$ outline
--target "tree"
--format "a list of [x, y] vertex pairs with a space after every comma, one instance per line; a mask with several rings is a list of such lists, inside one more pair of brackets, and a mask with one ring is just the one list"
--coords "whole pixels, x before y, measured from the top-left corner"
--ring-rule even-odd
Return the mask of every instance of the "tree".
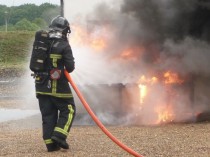
[[22, 30], [35, 31], [39, 29], [40, 29], [40, 27], [33, 23], [32, 23], [25, 18], [15, 24], [15, 28], [18, 30]]
[[18, 22], [22, 20], [24, 18], [31, 22], [35, 23], [42, 28], [45, 24], [44, 22], [39, 20], [37, 22], [36, 18], [42, 18], [48, 25], [54, 15], [55, 16], [57, 15], [61, 12], [58, 10], [60, 10], [58, 5], [54, 5], [49, 3], [45, 3], [38, 6], [34, 4], [24, 4], [24, 5], [8, 7], [4, 5], [0, 5], [0, 26], [5, 25], [5, 11], [9, 12], [8, 13], [8, 23], [14, 25]]
[[35, 18], [35, 20], [33, 20], [34, 25], [35, 24], [41, 28], [43, 28], [47, 27], [47, 24], [45, 20], [41, 18]]
[[5, 25], [5, 11], [8, 11], [8, 8], [4, 5], [0, 5], [0, 25]]

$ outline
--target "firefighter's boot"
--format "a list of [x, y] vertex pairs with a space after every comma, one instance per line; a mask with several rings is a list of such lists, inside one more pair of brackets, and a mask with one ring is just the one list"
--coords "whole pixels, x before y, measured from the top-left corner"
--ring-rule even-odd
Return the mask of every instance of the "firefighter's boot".
[[60, 147], [64, 149], [69, 149], [69, 146], [67, 142], [66, 141], [66, 140], [59, 138], [55, 136], [52, 136], [51, 139]]
[[55, 143], [51, 143], [53, 144], [48, 144], [47, 147], [47, 151], [50, 152], [59, 151], [61, 148]]

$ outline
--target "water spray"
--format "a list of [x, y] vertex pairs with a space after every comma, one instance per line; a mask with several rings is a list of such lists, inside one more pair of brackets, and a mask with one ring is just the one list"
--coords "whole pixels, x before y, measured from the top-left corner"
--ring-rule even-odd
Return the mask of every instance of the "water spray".
[[[109, 132], [106, 128], [100, 121], [94, 113], [82, 95], [76, 85], [73, 80], [69, 74], [65, 69], [64, 72], [64, 73], [69, 82], [75, 91], [78, 96], [84, 107], [95, 122], [102, 131], [114, 142], [123, 149], [132, 155], [136, 157], [143, 157], [143, 156], [139, 154], [130, 148], [125, 145], [121, 142]], [[61, 16], [64, 16], [64, 1], [62, 0], [60, 0], [61, 8]]]
[[69, 82], [75, 91], [83, 105], [89, 114], [101, 130], [114, 142], [123, 149], [132, 155], [136, 157], [143, 157], [143, 156], [139, 154], [130, 148], [125, 145], [121, 142], [109, 132], [106, 128], [100, 121], [94, 113], [82, 95], [76, 85], [71, 77], [67, 71], [65, 69], [64, 73]]

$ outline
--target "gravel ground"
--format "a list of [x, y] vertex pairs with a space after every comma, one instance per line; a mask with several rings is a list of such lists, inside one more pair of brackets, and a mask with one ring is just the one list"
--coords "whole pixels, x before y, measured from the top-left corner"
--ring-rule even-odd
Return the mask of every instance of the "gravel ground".
[[[80, 157], [129, 157], [130, 155], [124, 151], [114, 143], [96, 126], [73, 126], [70, 134], [67, 140], [70, 145], [70, 150], [61, 150], [57, 152], [50, 153], [46, 152], [45, 146], [42, 140], [42, 132], [41, 127], [37, 121], [37, 117], [34, 116], [30, 118], [22, 120], [0, 123], [0, 156], [23, 157], [33, 156], [40, 157], [47, 156]], [[179, 157], [210, 157], [210, 124], [206, 122], [205, 123], [171, 124], [156, 126], [108, 126], [108, 130], [121, 141], [128, 146], [145, 157], [170, 157], [174, 156]], [[32, 127], [33, 125], [37, 127]]]

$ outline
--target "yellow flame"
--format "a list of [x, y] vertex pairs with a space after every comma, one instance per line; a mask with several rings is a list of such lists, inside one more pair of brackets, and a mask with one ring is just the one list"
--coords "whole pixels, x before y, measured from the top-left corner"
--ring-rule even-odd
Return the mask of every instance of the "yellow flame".
[[174, 116], [172, 111], [173, 110], [169, 108], [171, 107], [161, 107], [160, 109], [160, 106], [157, 110], [158, 117], [157, 124], [162, 123], [168, 122], [172, 122], [174, 118]]
[[149, 79], [144, 76], [146, 75], [142, 75], [140, 79], [139, 78], [139, 83], [142, 83], [152, 85], [158, 82], [158, 78], [156, 77], [149, 78]]
[[147, 76], [143, 75], [142, 75], [139, 80], [138, 82], [139, 86], [138, 84], [140, 96], [140, 104], [143, 104], [146, 96], [147, 96], [148, 92], [148, 86], [151, 85], [155, 84], [158, 80], [156, 77], [149, 78], [149, 79], [145, 77]]
[[144, 102], [144, 98], [146, 97], [147, 93], [147, 86], [142, 84], [139, 84], [138, 86], [140, 90], [140, 103], [143, 104]]

